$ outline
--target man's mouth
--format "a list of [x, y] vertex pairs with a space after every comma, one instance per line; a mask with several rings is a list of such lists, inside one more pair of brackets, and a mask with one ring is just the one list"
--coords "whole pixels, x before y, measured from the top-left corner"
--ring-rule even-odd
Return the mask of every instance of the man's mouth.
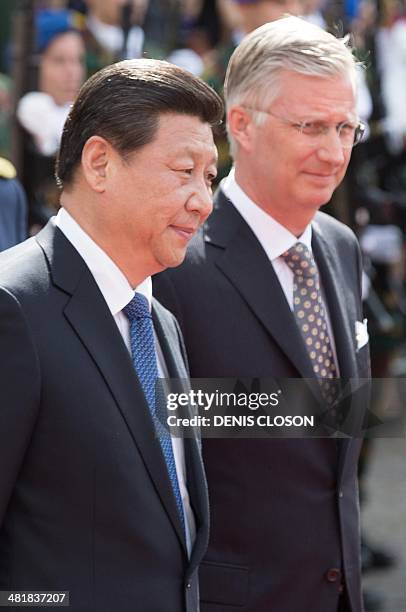
[[333, 179], [335, 175], [332, 173], [324, 173], [310, 172], [306, 172], [306, 174], [315, 180], [326, 181]]
[[185, 240], [189, 241], [197, 231], [197, 227], [193, 226], [194, 227], [175, 225], [171, 225], [170, 227], [181, 237]]

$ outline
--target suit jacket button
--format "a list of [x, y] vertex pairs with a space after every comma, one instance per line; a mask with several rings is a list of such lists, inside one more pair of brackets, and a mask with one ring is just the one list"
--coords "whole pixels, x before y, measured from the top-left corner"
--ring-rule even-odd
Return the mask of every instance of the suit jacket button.
[[189, 589], [190, 589], [192, 585], [191, 586], [191, 582], [189, 582], [186, 584], [186, 588]]
[[328, 582], [334, 583], [341, 579], [341, 572], [339, 569], [335, 568], [331, 568], [327, 571], [326, 576], [326, 578]]
[[342, 490], [340, 490], [338, 494], [338, 496], [340, 499], [344, 497], [342, 496], [344, 495]]

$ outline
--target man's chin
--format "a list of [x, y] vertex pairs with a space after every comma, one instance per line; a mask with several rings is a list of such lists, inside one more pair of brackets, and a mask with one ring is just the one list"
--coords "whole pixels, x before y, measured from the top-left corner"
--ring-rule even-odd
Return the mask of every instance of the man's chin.
[[186, 249], [183, 250], [172, 254], [171, 258], [166, 258], [165, 261], [161, 262], [162, 267], [162, 271], [163, 270], [167, 268], [173, 268], [177, 267], [182, 264], [185, 259], [186, 255]]
[[329, 203], [333, 195], [335, 189], [330, 188], [321, 191], [317, 191], [313, 196], [308, 198], [308, 204], [309, 208], [313, 208], [316, 211], [322, 207]]
[[184, 262], [186, 254], [184, 254], [183, 257], [180, 258], [176, 261], [167, 266], [169, 268], [174, 268], [179, 266]]

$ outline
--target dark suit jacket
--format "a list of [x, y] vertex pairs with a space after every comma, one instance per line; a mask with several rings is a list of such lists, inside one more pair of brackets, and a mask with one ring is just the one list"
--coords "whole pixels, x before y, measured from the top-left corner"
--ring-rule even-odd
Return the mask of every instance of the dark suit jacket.
[[[356, 472], [360, 440], [339, 442], [331, 439], [296, 439], [248, 440], [205, 439], [202, 445], [212, 511], [211, 535], [208, 552], [200, 571], [202, 612], [303, 612], [336, 612], [342, 585], [347, 589], [351, 612], [361, 611], [358, 502]], [[184, 334], [192, 377], [243, 377], [314, 378], [312, 367], [301, 336], [271, 263], [249, 227], [220, 190], [216, 195], [215, 210], [189, 249], [186, 262], [177, 269], [167, 271], [154, 279], [154, 293], [177, 316]], [[313, 250], [319, 268], [332, 322], [341, 376], [345, 378], [367, 377], [369, 373], [368, 348], [356, 352], [355, 321], [362, 320], [360, 292], [361, 269], [358, 245], [351, 231], [330, 217], [318, 212], [313, 223]]]
[[[71, 612], [159, 612], [163, 610], [197, 612], [197, 567], [206, 549], [208, 534], [208, 509], [206, 486], [196, 440], [185, 440], [188, 488], [197, 523], [197, 538], [190, 560], [187, 555], [183, 532], [159, 442], [155, 437], [148, 408], [129, 354], [107, 305], [84, 261], [60, 231], [50, 223], [38, 236], [0, 255], [0, 466], [0, 590], [69, 590]], [[154, 324], [171, 377], [186, 376], [181, 339], [174, 318], [155, 300], [153, 306]]]

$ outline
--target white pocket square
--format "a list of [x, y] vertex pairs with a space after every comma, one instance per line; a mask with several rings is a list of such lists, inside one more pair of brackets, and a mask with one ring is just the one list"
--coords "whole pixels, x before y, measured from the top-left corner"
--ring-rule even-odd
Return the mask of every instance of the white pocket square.
[[355, 321], [355, 326], [356, 350], [358, 351], [369, 342], [369, 336], [367, 328], [367, 318], [362, 321]]

